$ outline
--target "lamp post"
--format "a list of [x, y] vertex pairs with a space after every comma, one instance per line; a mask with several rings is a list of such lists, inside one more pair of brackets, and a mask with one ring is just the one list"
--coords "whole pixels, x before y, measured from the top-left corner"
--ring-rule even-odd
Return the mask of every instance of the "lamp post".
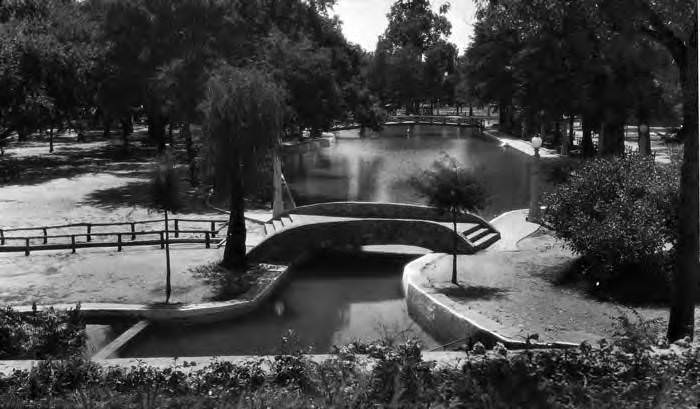
[[542, 138], [536, 135], [531, 140], [532, 147], [534, 148], [534, 159], [531, 164], [530, 187], [530, 205], [528, 215], [526, 220], [533, 223], [539, 223], [540, 217], [539, 194], [539, 173], [540, 159], [539, 150], [542, 145]]

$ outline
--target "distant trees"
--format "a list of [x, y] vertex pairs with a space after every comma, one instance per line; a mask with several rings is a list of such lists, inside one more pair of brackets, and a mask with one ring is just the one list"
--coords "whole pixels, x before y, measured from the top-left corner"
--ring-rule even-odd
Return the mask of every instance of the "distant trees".
[[[601, 13], [601, 9], [592, 1], [488, 2], [479, 10], [474, 40], [467, 52], [467, 71], [472, 92], [482, 100], [499, 104], [500, 123], [504, 129], [516, 133], [524, 127], [529, 134], [542, 125], [554, 124], [558, 128], [563, 117], [580, 116], [583, 121], [584, 139], [590, 139], [591, 132], [596, 131], [601, 135], [599, 146], [601, 154], [620, 153], [624, 150], [624, 125], [630, 117], [647, 124], [653, 117], [669, 116], [671, 101], [664, 100], [658, 70], [669, 69], [663, 58], [649, 58], [659, 53], [645, 38], [623, 34]], [[565, 132], [557, 128], [557, 137], [562, 138]]]
[[392, 5], [388, 15], [389, 25], [379, 40], [370, 72], [372, 88], [384, 101], [405, 106], [408, 113], [418, 113], [419, 103], [427, 101], [433, 103], [439, 99], [450, 100], [453, 93], [447, 86], [447, 78], [454, 73], [457, 54], [456, 47], [446, 40], [451, 30], [451, 25], [445, 15], [449, 8], [449, 4], [443, 5], [437, 13], [433, 11], [429, 0], [399, 0]]

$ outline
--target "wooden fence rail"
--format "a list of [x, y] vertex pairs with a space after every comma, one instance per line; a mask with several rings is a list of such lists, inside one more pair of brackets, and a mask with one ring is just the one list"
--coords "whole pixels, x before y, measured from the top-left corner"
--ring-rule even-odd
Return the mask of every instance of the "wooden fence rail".
[[[134, 227], [138, 224], [165, 223], [164, 219], [156, 220], [108, 223], [75, 223], [62, 225], [4, 229], [0, 229], [0, 252], [18, 252], [22, 251], [28, 256], [31, 251], [40, 250], [70, 249], [74, 254], [77, 248], [100, 247], [116, 247], [119, 252], [124, 246], [158, 245], [163, 249], [166, 244], [165, 236], [166, 230], [153, 230], [137, 231]], [[173, 228], [167, 225], [168, 232], [174, 235], [166, 242], [170, 244], [198, 243], [205, 244], [206, 248], [210, 248], [212, 241], [227, 224], [228, 220], [176, 219], [172, 219]], [[86, 227], [86, 233], [47, 234], [50, 229], [62, 229], [75, 227]], [[129, 226], [129, 231], [93, 232], [91, 228], [97, 226]], [[186, 228], [181, 230], [180, 222], [209, 224], [209, 230]], [[6, 232], [17, 232], [20, 231], [41, 231], [42, 235], [20, 236], [8, 236]], [[70, 242], [49, 243], [49, 240], [54, 241], [70, 238]], [[140, 239], [145, 236], [157, 236], [157, 239]], [[34, 244], [31, 241], [41, 240], [41, 245]], [[180, 238], [181, 234], [195, 237]], [[16, 245], [16, 243], [21, 241], [22, 245]], [[99, 240], [105, 237], [109, 240]], [[98, 238], [97, 242], [92, 240]], [[217, 223], [222, 224], [217, 227]]]

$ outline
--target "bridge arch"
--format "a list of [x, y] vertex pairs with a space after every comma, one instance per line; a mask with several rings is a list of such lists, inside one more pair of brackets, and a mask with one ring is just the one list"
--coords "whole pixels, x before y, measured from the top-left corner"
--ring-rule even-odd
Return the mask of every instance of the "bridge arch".
[[444, 224], [427, 220], [387, 219], [374, 218], [336, 221], [319, 222], [307, 224], [294, 225], [267, 237], [247, 254], [252, 263], [291, 263], [312, 252], [325, 249], [356, 248], [366, 245], [387, 245], [392, 244], [416, 246], [426, 248], [435, 252], [451, 253], [456, 242], [458, 254], [473, 254], [476, 250], [469, 241]]

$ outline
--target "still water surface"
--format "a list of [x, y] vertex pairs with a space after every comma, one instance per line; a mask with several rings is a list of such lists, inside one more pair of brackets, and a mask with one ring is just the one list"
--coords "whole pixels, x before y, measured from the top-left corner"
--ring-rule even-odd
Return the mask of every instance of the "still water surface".
[[430, 126], [391, 126], [368, 137], [360, 138], [357, 130], [339, 131], [337, 142], [329, 147], [311, 152], [288, 153], [284, 158], [284, 173], [291, 189], [297, 205], [331, 201], [384, 201], [422, 204], [426, 202], [407, 183], [408, 179], [427, 169], [444, 154], [450, 155], [476, 174], [483, 182], [489, 192], [489, 203], [478, 213], [488, 219], [507, 210], [528, 207], [528, 157], [510, 148], [502, 148], [496, 142], [473, 135], [476, 131], [469, 128]]
[[[368, 253], [350, 257], [329, 256], [318, 258], [310, 264], [296, 267], [292, 279], [277, 298], [261, 310], [241, 319], [209, 325], [157, 327], [148, 329], [141, 338], [120, 355], [129, 357], [267, 354], [280, 352], [282, 338], [292, 328], [299, 345], [309, 346], [317, 353], [330, 352], [333, 345], [340, 345], [357, 340], [373, 341], [387, 336], [400, 340], [410, 337], [419, 339], [427, 350], [439, 344], [421, 329], [408, 315], [399, 283], [403, 266], [416, 256], [387, 256]], [[479, 214], [488, 219], [507, 210], [528, 207], [528, 157], [471, 134], [472, 130], [453, 127], [427, 126], [394, 126], [361, 139], [357, 130], [339, 131], [336, 143], [313, 152], [288, 153], [284, 158], [284, 172], [298, 205], [330, 201], [387, 201], [423, 204], [424, 200], [416, 195], [407, 182], [409, 178], [426, 169], [443, 154], [448, 154], [476, 173], [483, 181], [489, 193], [489, 203]]]

